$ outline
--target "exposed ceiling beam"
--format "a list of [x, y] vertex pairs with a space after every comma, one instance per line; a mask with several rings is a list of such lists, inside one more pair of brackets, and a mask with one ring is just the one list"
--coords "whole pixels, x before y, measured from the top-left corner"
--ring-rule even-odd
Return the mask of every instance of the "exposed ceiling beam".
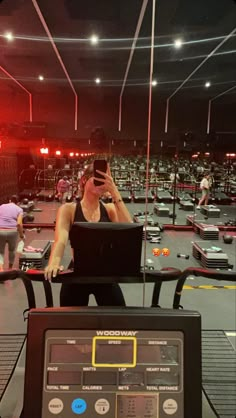
[[209, 100], [208, 105], [208, 109], [207, 126], [207, 134], [211, 133], [210, 132], [211, 116], [212, 105], [212, 101], [213, 101], [218, 98], [222, 96], [235, 89], [236, 87], [236, 85], [234, 85], [234, 86], [222, 92], [215, 96], [211, 99]]
[[63, 61], [56, 45], [54, 41], [51, 33], [37, 2], [37, 0], [32, 0], [32, 2], [40, 20], [51, 43], [58, 60], [62, 68], [71, 88], [74, 94], [75, 98], [75, 114], [74, 129], [77, 130], [78, 128], [78, 96], [71, 79]]
[[29, 119], [31, 123], [32, 121], [32, 93], [28, 90], [14, 77], [4, 68], [1, 66], [0, 65], [0, 70], [16, 83], [17, 85], [29, 95]]
[[236, 87], [236, 85], [234, 85], [234, 86], [228, 89], [213, 97], [211, 100], [212, 101], [222, 96], [235, 89]]
[[143, 2], [140, 13], [133, 41], [131, 48], [129, 57], [122, 86], [120, 94], [119, 105], [119, 119], [118, 130], [121, 131], [122, 121], [122, 100], [123, 94], [127, 79], [131, 64], [137, 41], [145, 13], [148, 2], [148, 0], [143, 0]]
[[191, 73], [180, 85], [168, 98], [167, 100], [166, 109], [165, 129], [165, 133], [169, 132], [168, 131], [169, 113], [169, 102], [171, 98], [175, 96], [180, 89], [188, 82], [191, 78], [215, 53], [219, 48], [233, 36], [236, 32], [236, 28], [234, 28], [229, 34], [225, 36], [223, 40], [210, 52], [207, 56]]

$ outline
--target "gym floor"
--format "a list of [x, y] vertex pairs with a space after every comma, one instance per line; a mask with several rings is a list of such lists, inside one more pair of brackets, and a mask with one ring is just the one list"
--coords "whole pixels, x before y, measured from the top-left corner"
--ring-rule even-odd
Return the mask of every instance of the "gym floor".
[[[202, 277], [189, 277], [186, 281], [180, 304], [186, 309], [199, 311], [202, 317], [202, 330], [224, 330], [235, 350], [236, 350], [236, 286], [231, 282], [213, 280]], [[158, 269], [165, 267], [175, 267], [183, 270], [188, 267], [200, 267], [199, 263], [192, 255], [192, 247], [191, 242], [201, 240], [193, 231], [183, 231], [165, 230], [161, 234], [162, 238], [160, 244], [152, 244], [147, 241], [147, 249], [146, 262]], [[0, 285], [0, 304], [1, 308], [0, 325], [0, 334], [25, 334], [27, 325], [23, 318], [23, 310], [28, 306], [24, 287], [20, 280], [15, 281], [8, 281]], [[121, 285], [128, 306], [144, 306], [151, 306], [153, 284], [145, 284], [145, 298], [143, 284], [125, 284]], [[36, 206], [42, 212], [34, 212], [35, 222], [48, 223], [54, 223], [59, 205], [57, 202], [37, 202]], [[163, 284], [160, 300], [161, 308], [171, 308], [176, 282], [168, 282]], [[224, 232], [220, 232], [220, 238], [216, 241], [212, 241], [212, 245], [220, 246], [228, 255], [229, 262], [236, 270], [236, 238], [232, 244], [224, 244], [222, 237]], [[54, 234], [53, 229], [42, 229], [39, 235], [36, 230], [30, 228], [26, 230], [26, 245], [30, 245], [32, 240], [53, 240]], [[211, 219], [212, 224], [216, 221], [225, 222], [226, 217], [231, 218], [235, 216], [235, 206], [223, 206], [221, 212], [221, 218]], [[37, 307], [45, 307], [45, 301], [43, 289], [41, 283], [34, 283]], [[13, 396], [11, 394], [2, 411], [0, 406], [0, 413], [2, 418], [11, 417], [10, 412], [15, 408]], [[211, 418], [216, 417], [203, 394], [203, 418]], [[177, 225], [186, 225], [186, 216], [192, 213], [176, 208], [177, 218]], [[170, 254], [167, 258], [163, 256], [153, 257], [152, 248], [165, 248], [170, 249]], [[132, 215], [139, 210], [143, 211], [146, 206], [142, 203], [128, 203], [127, 205]], [[60, 286], [53, 283], [54, 306], [58, 306]], [[62, 264], [67, 268], [71, 258], [71, 253], [69, 245], [66, 249]], [[154, 213], [153, 218], [163, 224], [167, 223], [167, 219], [157, 217]], [[189, 255], [189, 259], [177, 258], [177, 253]], [[153, 214], [153, 203], [149, 203], [148, 208], [149, 212]], [[89, 305], [95, 305], [95, 299], [91, 295]], [[15, 261], [15, 268], [18, 268], [18, 256]], [[236, 236], [236, 232], [230, 231], [229, 235]], [[24, 364], [24, 352], [21, 360]], [[142, 266], [144, 263], [144, 256], [142, 256]], [[169, 217], [168, 223], [173, 223]], [[213, 289], [210, 285], [217, 286]], [[18, 388], [20, 393], [23, 388]]]

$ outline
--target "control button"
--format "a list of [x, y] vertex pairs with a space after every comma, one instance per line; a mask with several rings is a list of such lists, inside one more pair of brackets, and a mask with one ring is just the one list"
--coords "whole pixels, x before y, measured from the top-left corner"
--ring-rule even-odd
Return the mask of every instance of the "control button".
[[78, 398], [74, 400], [71, 405], [71, 408], [74, 413], [79, 415], [84, 413], [85, 412], [87, 408], [87, 404], [85, 400], [80, 398]]
[[54, 398], [49, 401], [48, 408], [50, 413], [56, 415], [61, 413], [63, 409], [64, 406], [62, 400], [58, 398]]
[[178, 408], [177, 402], [173, 399], [167, 399], [163, 404], [163, 408], [164, 412], [168, 415], [172, 415], [176, 413]]
[[110, 404], [107, 399], [98, 399], [95, 404], [95, 411], [100, 415], [104, 415], [108, 412], [110, 408]]

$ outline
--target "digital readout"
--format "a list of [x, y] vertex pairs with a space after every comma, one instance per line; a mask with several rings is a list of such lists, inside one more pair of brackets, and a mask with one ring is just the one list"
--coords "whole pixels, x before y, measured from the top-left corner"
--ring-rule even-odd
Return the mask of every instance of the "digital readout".
[[75, 371], [49, 371], [47, 377], [47, 384], [50, 385], [80, 385], [81, 383], [81, 372]]
[[87, 363], [91, 364], [92, 356], [92, 346], [89, 344], [53, 344], [52, 346], [51, 344], [50, 359], [50, 363]]
[[[124, 341], [119, 341], [119, 344], [110, 344], [109, 340], [97, 341], [95, 349], [95, 364], [132, 364], [134, 357], [134, 346], [132, 342]], [[174, 365], [179, 364], [179, 359], [178, 346], [139, 344], [137, 346], [137, 364], [145, 364]], [[50, 363], [60, 364], [61, 363], [68, 363], [91, 364], [92, 360], [92, 345], [88, 344], [52, 344], [50, 350]]]
[[176, 372], [171, 373], [163, 372], [151, 372], [147, 373], [147, 385], [163, 385], [174, 386], [172, 385], [178, 386], [179, 384], [179, 374]]
[[119, 384], [122, 385], [145, 386], [144, 385], [144, 373], [142, 372], [133, 372], [125, 371], [119, 373]]
[[132, 343], [121, 340], [119, 344], [109, 344], [109, 340], [107, 341], [97, 341], [96, 345], [95, 358], [95, 364], [132, 364], [133, 362], [134, 351], [134, 347]]
[[150, 345], [138, 344], [137, 349], [137, 364], [178, 364], [178, 346], [174, 346], [154, 345]]

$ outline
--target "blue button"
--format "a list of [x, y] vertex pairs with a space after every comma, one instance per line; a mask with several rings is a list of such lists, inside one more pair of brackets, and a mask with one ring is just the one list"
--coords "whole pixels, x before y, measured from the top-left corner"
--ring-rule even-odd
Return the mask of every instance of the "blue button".
[[85, 400], [80, 398], [78, 398], [73, 401], [71, 406], [72, 410], [75, 414], [82, 414], [86, 411], [87, 407], [87, 404]]

